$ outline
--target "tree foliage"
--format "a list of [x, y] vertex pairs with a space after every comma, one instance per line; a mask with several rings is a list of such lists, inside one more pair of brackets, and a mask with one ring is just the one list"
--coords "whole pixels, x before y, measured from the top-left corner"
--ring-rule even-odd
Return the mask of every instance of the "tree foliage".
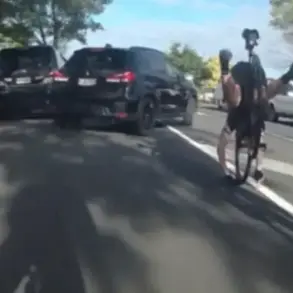
[[176, 42], [171, 45], [167, 55], [172, 63], [180, 70], [185, 73], [192, 74], [195, 84], [200, 86], [215, 87], [219, 79], [220, 73], [219, 62], [217, 57], [211, 57], [205, 61], [197, 52], [197, 51], [186, 45], [183, 45], [177, 42]]
[[186, 45], [183, 45], [177, 42], [176, 42], [171, 45], [169, 50], [167, 54], [169, 58], [171, 63], [172, 63], [180, 70], [185, 73], [188, 73], [192, 75], [194, 79], [194, 82], [198, 85], [201, 83], [204, 64], [202, 57], [197, 53], [197, 51]]
[[104, 11], [106, 5], [110, 4], [112, 0], [2, 0], [1, 5], [4, 10], [1, 10], [0, 20], [2, 25], [0, 32], [3, 36], [9, 37], [19, 43], [24, 44], [36, 43], [39, 44], [50, 44], [57, 48], [61, 48], [71, 41], [76, 40], [86, 45], [86, 34], [88, 30], [95, 31], [103, 29], [102, 25], [96, 21], [96, 17]]
[[203, 79], [204, 79], [204, 83], [206, 87], [211, 88], [215, 88], [217, 85], [219, 81], [220, 77], [220, 69], [219, 58], [216, 56], [215, 56], [207, 59], [204, 64], [205, 65], [205, 69], [207, 72]]
[[293, 11], [293, 0], [270, 0], [271, 8], [271, 14], [272, 18], [271, 23], [275, 28], [279, 29], [284, 32], [284, 35], [285, 39], [291, 43], [293, 43]]

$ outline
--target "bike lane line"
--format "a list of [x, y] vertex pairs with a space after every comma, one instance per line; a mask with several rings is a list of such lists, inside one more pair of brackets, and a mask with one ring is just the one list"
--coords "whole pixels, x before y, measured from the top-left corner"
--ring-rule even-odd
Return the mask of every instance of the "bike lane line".
[[[278, 194], [274, 191], [268, 187], [262, 184], [256, 182], [253, 178], [249, 177], [247, 180], [246, 184], [250, 185], [251, 186], [259, 192], [266, 198], [288, 213], [293, 216], [293, 205]], [[217, 156], [216, 151], [214, 151], [207, 147], [206, 145], [199, 143], [182, 132], [176, 128], [171, 126], [167, 126], [167, 129], [181, 138], [192, 146], [196, 148], [212, 158], [216, 160], [217, 160]], [[235, 169], [234, 165], [230, 162], [227, 162], [227, 167], [228, 165], [229, 170], [235, 174]]]

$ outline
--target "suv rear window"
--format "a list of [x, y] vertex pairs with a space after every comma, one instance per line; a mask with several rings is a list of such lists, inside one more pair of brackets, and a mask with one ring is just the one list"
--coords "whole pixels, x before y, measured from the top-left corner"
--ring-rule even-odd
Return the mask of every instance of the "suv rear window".
[[31, 47], [29, 48], [12, 48], [4, 49], [0, 51], [0, 66], [2, 71], [4, 75], [10, 75], [14, 71], [20, 69], [26, 69], [35, 68], [33, 69], [41, 68], [45, 68], [50, 66], [52, 55], [52, 49], [49, 47]]
[[81, 49], [83, 50], [76, 51], [73, 55], [68, 61], [65, 65], [63, 69], [69, 74], [74, 72], [78, 69], [85, 68], [92, 71], [106, 70], [115, 71], [123, 70], [125, 68], [126, 64], [127, 55], [127, 51], [122, 49]]

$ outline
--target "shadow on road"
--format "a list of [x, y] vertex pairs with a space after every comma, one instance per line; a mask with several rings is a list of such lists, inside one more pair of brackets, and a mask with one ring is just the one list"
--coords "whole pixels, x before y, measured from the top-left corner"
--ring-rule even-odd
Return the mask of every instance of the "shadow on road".
[[[90, 214], [88, 204], [92, 200], [103, 196], [107, 200], [107, 190], [103, 190], [103, 185], [115, 187], [115, 178], [111, 178], [108, 156], [114, 161], [120, 160], [124, 154], [134, 155], [130, 149], [109, 139], [110, 135], [103, 134], [98, 137], [89, 134], [58, 130], [45, 123], [40, 125], [35, 123], [13, 122], [1, 126], [0, 166], [1, 170], [1, 188], [0, 192], [2, 217], [0, 236], [2, 240], [0, 251], [0, 292], [12, 292], [27, 273], [31, 265], [36, 265], [43, 277], [42, 281], [45, 289], [41, 292], [77, 292], [104, 292], [109, 293], [120, 292], [124, 277], [135, 276], [132, 282], [137, 289], [132, 292], [148, 292], [151, 285], [142, 278], [146, 275], [144, 261], [122, 238], [100, 230]], [[124, 197], [124, 190], [117, 187], [116, 195]], [[121, 166], [117, 174], [125, 172]], [[134, 173], [137, 167], [133, 162]], [[130, 183], [125, 181], [126, 186]]]
[[[183, 230], [208, 240], [220, 256], [235, 287], [235, 292], [268, 292], [259, 285], [266, 282], [286, 292], [293, 290], [292, 268], [293, 258], [292, 245], [279, 235], [262, 224], [276, 214], [266, 202], [256, 202], [254, 191], [224, 186], [218, 177], [220, 173], [215, 162], [181, 142], [165, 129], [159, 130], [153, 138], [138, 138], [115, 133], [75, 132], [56, 130], [46, 123], [16, 122], [3, 125], [0, 132], [1, 141], [0, 152], [0, 195], [2, 215], [0, 258], [0, 292], [12, 292], [32, 264], [37, 265], [42, 274], [47, 292], [63, 293], [68, 292], [101, 292], [106, 293], [127, 292], [166, 293], [169, 289], [159, 288], [153, 280], [153, 268], [149, 262], [146, 237], [151, 232], [166, 228]], [[178, 253], [184, 252], [178, 246]], [[192, 270], [198, 265], [193, 263]], [[195, 288], [189, 288], [192, 293]], [[258, 222], [250, 219], [257, 218]]]
[[[291, 276], [293, 272], [293, 241], [284, 231], [289, 232], [292, 237], [293, 219], [274, 205], [247, 188], [233, 186], [225, 184], [222, 180], [219, 166], [209, 157], [195, 149], [175, 139], [172, 133], [160, 133], [160, 139], [157, 140], [157, 151], [161, 154], [160, 159], [166, 168], [198, 188], [194, 195], [198, 197], [195, 208], [189, 208], [190, 212], [185, 212], [185, 216], [180, 215], [181, 219], [177, 223], [194, 231], [207, 231], [210, 238], [224, 249], [225, 258], [228, 263], [237, 286], [237, 292], [267, 292], [258, 284], [266, 280], [276, 288], [271, 292], [285, 292], [293, 290], [293, 282]], [[247, 221], [241, 220], [237, 217], [233, 217], [233, 209], [248, 216]], [[196, 218], [200, 220], [200, 228], [196, 223], [189, 214], [196, 213]], [[215, 215], [222, 211], [222, 217], [213, 216], [213, 211]], [[171, 222], [174, 226], [174, 216]], [[274, 233], [271, 228], [280, 234]]]

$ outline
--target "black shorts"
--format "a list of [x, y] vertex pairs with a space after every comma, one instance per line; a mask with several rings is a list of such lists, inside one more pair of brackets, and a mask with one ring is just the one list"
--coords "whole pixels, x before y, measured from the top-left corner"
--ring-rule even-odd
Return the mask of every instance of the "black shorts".
[[226, 123], [229, 128], [230, 131], [232, 132], [242, 124], [246, 122], [244, 121], [247, 120], [246, 115], [247, 114], [243, 112], [245, 111], [241, 111], [242, 109], [238, 107], [234, 108], [232, 108], [228, 110], [227, 119]]
[[[229, 128], [230, 133], [231, 132], [235, 131], [235, 130], [243, 127], [244, 129], [248, 119], [249, 121], [250, 110], [240, 106], [237, 107], [229, 109], [227, 116], [226, 124]], [[261, 118], [261, 125], [263, 132], [265, 129], [265, 123], [264, 119]]]

